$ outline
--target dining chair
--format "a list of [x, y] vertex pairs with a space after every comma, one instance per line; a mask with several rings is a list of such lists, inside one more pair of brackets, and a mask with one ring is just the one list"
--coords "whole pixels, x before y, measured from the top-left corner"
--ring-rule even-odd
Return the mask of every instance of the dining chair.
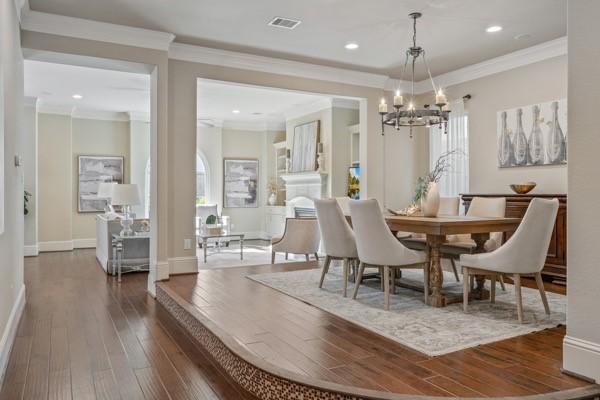
[[[440, 197], [440, 206], [438, 212], [438, 216], [442, 217], [445, 216], [459, 216], [460, 197]], [[409, 235], [409, 237], [401, 237], [397, 235], [405, 246], [413, 250], [428, 251], [428, 247], [426, 239], [426, 235], [422, 234], [414, 233]], [[460, 280], [456, 265], [453, 261], [451, 265], [457, 282], [460, 282]]]
[[272, 249], [271, 264], [274, 264], [275, 258], [277, 252], [284, 252], [287, 258], [289, 253], [294, 254], [304, 254], [307, 262], [309, 259], [309, 254], [313, 254], [318, 261], [318, 252], [320, 241], [320, 235], [317, 218], [287, 218], [283, 235], [279, 238], [272, 238]]
[[348, 282], [350, 265], [354, 263], [358, 258], [355, 237], [353, 232], [348, 223], [341, 207], [336, 199], [315, 199], [314, 202], [323, 247], [326, 255], [318, 288], [322, 288], [325, 276], [328, 273], [330, 265], [333, 260], [343, 260], [343, 297], [347, 297], [347, 286]]
[[[475, 242], [469, 234], [461, 234], [457, 235], [448, 235], [446, 244], [442, 245], [441, 250], [442, 257], [450, 259], [452, 267], [458, 282], [459, 281], [456, 264], [456, 260], [463, 254], [471, 254], [476, 250], [477, 246]], [[465, 216], [478, 217], [496, 217], [500, 218], [505, 217], [506, 201], [505, 197], [492, 198], [474, 197]], [[485, 251], [488, 252], [495, 250], [502, 245], [503, 232], [492, 232], [489, 239], [485, 242], [484, 247]], [[500, 283], [503, 291], [505, 286], [502, 276], [500, 276]], [[470, 280], [470, 287], [474, 285], [473, 280]]]
[[384, 309], [389, 311], [390, 295], [390, 282], [395, 293], [395, 270], [405, 268], [422, 269], [424, 273], [424, 297], [426, 302], [428, 297], [429, 267], [428, 257], [424, 252], [420, 252], [409, 249], [399, 242], [389, 228], [385, 221], [377, 200], [372, 199], [368, 200], [354, 200], [350, 202], [350, 208], [358, 255], [360, 263], [353, 294], [355, 300], [360, 286], [365, 266], [377, 266], [380, 270], [384, 285]]
[[544, 266], [547, 253], [559, 206], [558, 199], [547, 200], [549, 199], [533, 198], [518, 228], [505, 244], [492, 252], [476, 254], [461, 254], [460, 259], [464, 274], [463, 305], [464, 311], [467, 312], [469, 292], [468, 277], [472, 274], [489, 276], [491, 280], [490, 301], [495, 303], [495, 287], [496, 277], [502, 274], [512, 275], [514, 281], [519, 323], [523, 323], [523, 311], [521, 291], [521, 276], [534, 276], [547, 315], [550, 311], [541, 275], [541, 271]]

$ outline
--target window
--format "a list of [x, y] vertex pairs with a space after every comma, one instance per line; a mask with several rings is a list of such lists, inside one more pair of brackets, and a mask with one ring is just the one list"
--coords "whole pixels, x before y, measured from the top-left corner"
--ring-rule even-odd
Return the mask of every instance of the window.
[[202, 205], [208, 203], [207, 199], [208, 195], [208, 180], [207, 165], [205, 159], [203, 155], [197, 152], [196, 163], [196, 205]]
[[458, 152], [450, 157], [451, 168], [440, 180], [438, 186], [441, 196], [448, 197], [454, 197], [469, 191], [469, 169], [468, 154], [469, 150], [468, 119], [468, 115], [465, 111], [463, 101], [451, 104], [452, 111], [450, 117], [448, 128], [448, 133], [444, 134], [443, 129], [436, 127], [430, 128], [430, 169], [441, 155], [450, 151], [457, 150]]

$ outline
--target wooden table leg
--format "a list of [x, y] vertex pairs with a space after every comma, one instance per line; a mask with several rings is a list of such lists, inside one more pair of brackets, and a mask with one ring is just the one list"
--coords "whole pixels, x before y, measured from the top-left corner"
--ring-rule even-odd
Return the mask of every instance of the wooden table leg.
[[[469, 296], [471, 299], [485, 300], [490, 298], [490, 293], [485, 287], [485, 281], [486, 277], [483, 275], [476, 275], [476, 286], [471, 292]], [[475, 233], [470, 235], [476, 244], [476, 248], [473, 253], [481, 253], [485, 252], [485, 244], [490, 238], [490, 233]]]
[[445, 298], [442, 292], [443, 280], [443, 273], [442, 269], [440, 247], [445, 241], [445, 235], [431, 235], [427, 234], [427, 241], [430, 251], [430, 283], [431, 289], [428, 301], [429, 305], [435, 307], [445, 307], [446, 303]]

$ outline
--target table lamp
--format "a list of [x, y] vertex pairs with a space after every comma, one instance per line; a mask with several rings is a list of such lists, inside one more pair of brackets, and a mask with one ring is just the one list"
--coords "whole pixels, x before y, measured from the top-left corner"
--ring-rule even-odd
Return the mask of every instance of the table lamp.
[[139, 189], [137, 184], [118, 184], [113, 187], [111, 199], [112, 206], [119, 205], [123, 207], [124, 215], [121, 222], [122, 229], [120, 233], [121, 236], [133, 236], [134, 234], [132, 227], [133, 223], [133, 220], [130, 215], [130, 207], [134, 205], [139, 205], [140, 203]]
[[114, 209], [111, 203], [112, 193], [113, 189], [117, 182], [101, 182], [98, 186], [97, 197], [101, 199], [106, 199], [105, 214], [114, 213]]

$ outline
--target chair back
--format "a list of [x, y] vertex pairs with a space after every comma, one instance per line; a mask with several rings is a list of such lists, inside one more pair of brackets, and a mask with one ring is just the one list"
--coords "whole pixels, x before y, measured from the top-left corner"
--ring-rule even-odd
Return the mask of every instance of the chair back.
[[336, 199], [315, 199], [314, 203], [323, 245], [326, 255], [334, 257], [347, 258], [354, 258], [358, 257], [354, 233], [350, 227], [343, 212]]
[[438, 213], [438, 215], [455, 216], [459, 215], [459, 209], [460, 201], [459, 197], [440, 197], [440, 203]]
[[335, 199], [340, 207], [344, 215], [350, 215], [350, 210], [349, 206], [350, 198], [346, 196], [342, 197], [336, 197]]
[[474, 197], [472, 200], [468, 210], [466, 214], [467, 216], [482, 217], [505, 217], [506, 199], [503, 197], [496, 198], [492, 198]]
[[276, 243], [272, 247], [274, 251], [283, 252], [287, 252], [295, 254], [312, 254], [318, 252], [320, 243], [320, 237], [319, 226], [316, 218], [287, 218], [284, 233], [281, 240]]
[[199, 217], [202, 223], [205, 223], [207, 217], [211, 215], [219, 216], [218, 215], [218, 211], [216, 203], [211, 205], [197, 205], [196, 208], [196, 217]]
[[503, 246], [491, 253], [486, 254], [490, 259], [491, 263], [503, 272], [528, 274], [540, 272], [544, 266], [551, 237], [554, 227], [559, 206], [559, 202], [556, 198], [551, 200], [538, 198], [534, 198], [530, 203], [526, 212], [518, 228]]
[[397, 240], [390, 230], [383, 216], [378, 203], [374, 198], [367, 200], [351, 200], [349, 204], [352, 218], [352, 225], [355, 233], [357, 250], [360, 261], [367, 264], [392, 266], [413, 264], [422, 261], [422, 255], [415, 251], [408, 249]]

